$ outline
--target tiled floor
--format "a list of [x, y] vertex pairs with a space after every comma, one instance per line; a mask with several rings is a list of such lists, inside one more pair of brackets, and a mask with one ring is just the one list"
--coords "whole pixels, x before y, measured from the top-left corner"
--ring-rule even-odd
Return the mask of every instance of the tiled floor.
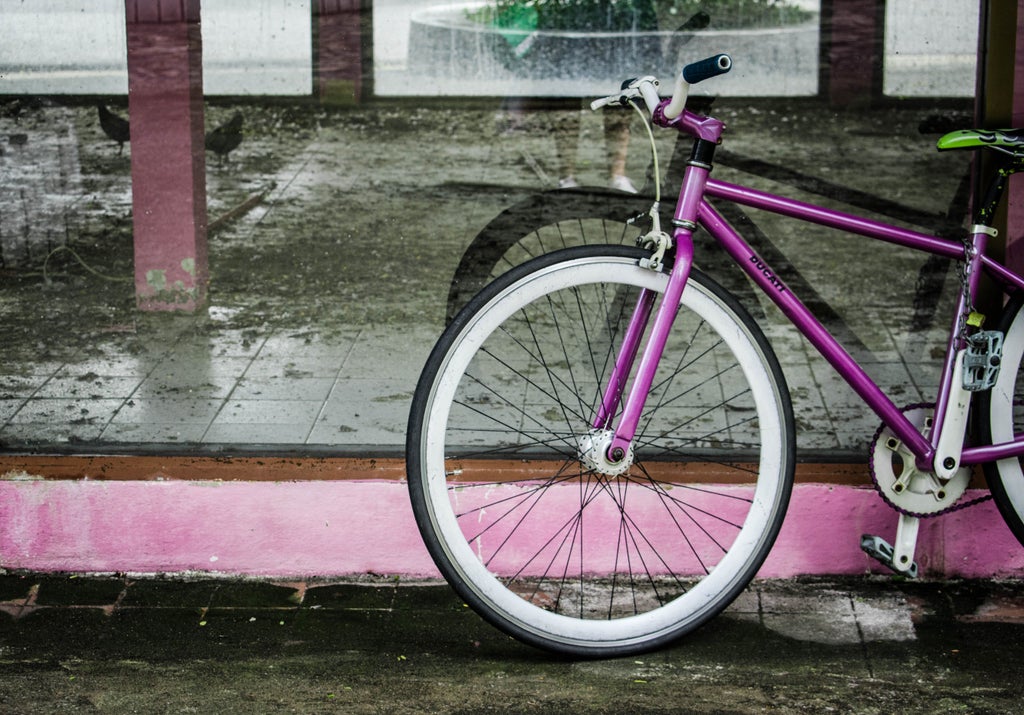
[[[195, 342], [182, 335], [154, 336], [155, 341], [174, 346], [169, 354], [52, 365], [32, 376], [3, 379], [0, 415], [4, 421], [0, 439], [13, 442], [87, 443], [304, 445], [308, 444], [401, 446], [414, 377], [436, 332], [424, 329], [420, 335], [397, 336], [365, 329], [340, 338], [309, 343], [306, 339], [273, 333], [247, 346], [222, 345], [211, 351], [205, 337]], [[375, 378], [365, 365], [380, 353], [390, 356]]]
[[[335, 338], [314, 340], [273, 332], [250, 343], [219, 342], [211, 347], [208, 337], [191, 338], [186, 334], [153, 335], [153, 342], [174, 347], [162, 355], [113, 356], [109, 359], [35, 365], [35, 374], [0, 377], [0, 440], [9, 444], [56, 444], [247, 445], [254, 447], [321, 445], [345, 448], [372, 446], [397, 451], [404, 443], [405, 426], [415, 381], [438, 330], [430, 326], [401, 333], [363, 328]], [[780, 353], [796, 410], [802, 447], [829, 449], [857, 447], [873, 434], [878, 424], [838, 375], [806, 346], [792, 340], [792, 348]], [[898, 358], [894, 361], [865, 363], [865, 367], [899, 405], [926, 401], [938, 369], [937, 363], [909, 364]]]
[[[244, 297], [213, 295], [208, 313], [195, 318], [139, 317], [100, 330], [88, 347], [65, 348], [58, 334], [0, 351], [0, 446], [9, 449], [197, 448], [402, 450], [410, 398], [427, 353], [440, 331], [447, 288], [461, 252], [476, 233], [503, 209], [544, 186], [521, 157], [527, 153], [550, 162], [551, 132], [525, 132], [495, 137], [492, 112], [455, 113], [458, 138], [439, 148], [420, 136], [424, 130], [448, 137], [449, 127], [432, 127], [428, 114], [417, 115], [379, 144], [368, 130], [391, 121], [384, 112], [373, 110], [320, 120], [324, 127], [294, 136], [274, 175], [245, 175], [245, 154], [284, 153], [281, 137], [248, 136], [234, 168], [209, 171], [211, 216], [231, 205], [224, 197], [274, 187], [264, 203], [210, 240], [218, 257], [234, 250], [246, 260], [258, 261], [259, 250], [313, 223], [324, 233], [325, 254], [340, 246], [338, 272], [349, 272], [326, 292], [296, 291], [296, 298], [266, 298], [256, 283]], [[917, 262], [883, 250], [848, 249], [839, 241], [822, 251], [820, 238], [770, 225], [772, 240], [795, 257], [818, 291], [846, 315], [864, 348], [857, 355], [900, 407], [932, 399], [938, 333], [905, 331], [899, 307], [912, 301]], [[794, 398], [801, 448], [861, 456], [878, 422], [803, 340], [770, 309], [761, 322], [780, 356]], [[810, 168], [837, 181], [894, 195], [908, 179], [866, 176], [856, 161], [872, 165], [870, 151], [880, 151], [876, 123], [901, 121], [912, 134], [920, 111], [903, 116], [859, 114], [837, 119], [827, 112], [816, 119], [837, 129], [823, 133], [826, 157], [839, 151], [844, 160]], [[110, 184], [94, 203], [126, 213], [127, 165], [99, 136], [89, 117], [76, 119], [82, 167], [99, 166]], [[943, 211], [958, 180], [920, 137], [907, 136], [906, 146], [936, 165], [927, 171], [914, 164], [915, 175], [948, 176], [935, 196], [917, 187], [904, 200], [926, 210]], [[604, 153], [599, 117], [584, 115], [579, 167], [582, 181], [600, 182]], [[775, 130], [777, 122], [762, 111], [738, 116], [733, 149], [755, 155], [764, 149], [756, 133], [744, 132], [743, 120], [763, 123], [756, 131]], [[830, 277], [862, 261], [895, 271], [906, 280], [875, 282], [849, 277], [840, 286]], [[423, 275], [416, 258], [427, 252], [445, 256], [440, 274]], [[48, 310], [60, 309], [60, 292], [40, 292]], [[647, 156], [637, 148], [632, 172], [640, 176]], [[408, 168], [436, 164], [440, 171], [420, 176]], [[801, 144], [791, 161], [811, 164]], [[721, 167], [722, 178], [751, 178]], [[235, 317], [248, 315], [251, 327], [236, 327]], [[842, 122], [866, 127], [863, 133], [848, 131]], [[16, 308], [0, 301], [0, 316]], [[951, 273], [942, 299], [950, 299]], [[787, 150], [772, 142], [772, 153]], [[424, 161], [413, 153], [432, 152]], [[83, 225], [99, 220], [86, 214]]]

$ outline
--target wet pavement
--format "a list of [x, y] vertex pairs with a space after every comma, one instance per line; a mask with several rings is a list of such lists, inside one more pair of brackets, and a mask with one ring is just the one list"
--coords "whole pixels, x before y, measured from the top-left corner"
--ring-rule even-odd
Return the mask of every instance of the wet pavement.
[[1024, 592], [1018, 583], [979, 582], [917, 583], [878, 577], [756, 582], [723, 616], [670, 648], [640, 656], [599, 661], [570, 661], [521, 645], [485, 624], [442, 585], [368, 576], [358, 581], [281, 583], [123, 577], [71, 577], [9, 574], [0, 578], [0, 713], [344, 712], [348, 713], [491, 712], [583, 713], [656, 712], [693, 713], [1019, 713], [1024, 654]]
[[[563, 171], [565, 136], [576, 136], [576, 177], [581, 184], [605, 186], [607, 166], [601, 117], [579, 108], [524, 112], [508, 106], [417, 107], [389, 103], [336, 111], [309, 105], [211, 105], [207, 122], [213, 126], [238, 109], [246, 115], [245, 139], [226, 164], [208, 161], [211, 287], [209, 308], [194, 316], [140, 314], [132, 297], [129, 147], [122, 152], [99, 131], [95, 108], [49, 104], [23, 111], [16, 126], [1, 126], [25, 139], [0, 156], [1, 180], [20, 189], [0, 197], [4, 264], [0, 276], [0, 313], [6, 338], [0, 348], [0, 446], [9, 451], [99, 451], [144, 445], [151, 451], [305, 451], [399, 453], [413, 386], [430, 346], [443, 327], [447, 294], [463, 252], [497, 214], [556, 184]], [[721, 98], [713, 106], [730, 127], [716, 176], [934, 229], [953, 208], [969, 156], [934, 151], [935, 136], [918, 133], [919, 123], [943, 107], [882, 108], [837, 112], [812, 101], [754, 102]], [[835, 314], [857, 357], [900, 406], [932, 400], [946, 318], [920, 320], [920, 304], [948, 304], [956, 287], [955, 272], [911, 252], [757, 215], [757, 227], [792, 263], [803, 294]], [[803, 449], [859, 458], [878, 421], [764, 300], [754, 306], [777, 350], [791, 387]], [[627, 172], [640, 184], [650, 160], [639, 125], [634, 125]], [[672, 154], [674, 135], [663, 129], [656, 134], [664, 168]]]

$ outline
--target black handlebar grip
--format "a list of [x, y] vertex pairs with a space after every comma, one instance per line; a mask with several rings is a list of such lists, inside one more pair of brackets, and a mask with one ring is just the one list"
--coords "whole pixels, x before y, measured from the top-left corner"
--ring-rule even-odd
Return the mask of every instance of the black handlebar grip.
[[732, 63], [730, 56], [727, 54], [720, 54], [688, 65], [683, 68], [682, 73], [683, 79], [690, 84], [694, 84], [709, 78], [726, 73], [731, 69]]

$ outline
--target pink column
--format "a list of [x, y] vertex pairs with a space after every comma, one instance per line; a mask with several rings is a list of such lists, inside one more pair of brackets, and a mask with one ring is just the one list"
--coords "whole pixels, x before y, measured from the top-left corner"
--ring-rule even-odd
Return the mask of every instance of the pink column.
[[884, 3], [880, 0], [834, 0], [823, 5], [823, 24], [821, 29], [827, 74], [823, 78], [823, 91], [833, 106], [848, 106], [852, 104], [865, 104], [881, 91], [882, 36], [884, 17]]
[[364, 93], [363, 30], [363, 14], [360, 0], [314, 0], [314, 80], [315, 84], [314, 91], [321, 101], [331, 104], [351, 104], [360, 100]]
[[194, 310], [205, 302], [208, 274], [201, 37], [199, 0], [125, 0], [126, 6], [134, 234], [136, 298], [142, 310]]

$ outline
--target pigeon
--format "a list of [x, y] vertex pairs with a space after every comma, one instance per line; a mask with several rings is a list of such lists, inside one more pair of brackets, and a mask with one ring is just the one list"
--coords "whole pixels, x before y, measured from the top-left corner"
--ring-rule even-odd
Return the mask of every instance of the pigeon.
[[236, 112], [229, 121], [206, 134], [205, 139], [205, 147], [207, 151], [212, 151], [218, 155], [218, 164], [228, 157], [229, 153], [239, 146], [242, 140], [242, 133], [243, 117], [240, 112]]
[[122, 154], [124, 143], [129, 142], [130, 136], [129, 121], [111, 112], [102, 104], [98, 104], [99, 119], [101, 127], [105, 134], [112, 140], [118, 143], [119, 147], [118, 155]]

